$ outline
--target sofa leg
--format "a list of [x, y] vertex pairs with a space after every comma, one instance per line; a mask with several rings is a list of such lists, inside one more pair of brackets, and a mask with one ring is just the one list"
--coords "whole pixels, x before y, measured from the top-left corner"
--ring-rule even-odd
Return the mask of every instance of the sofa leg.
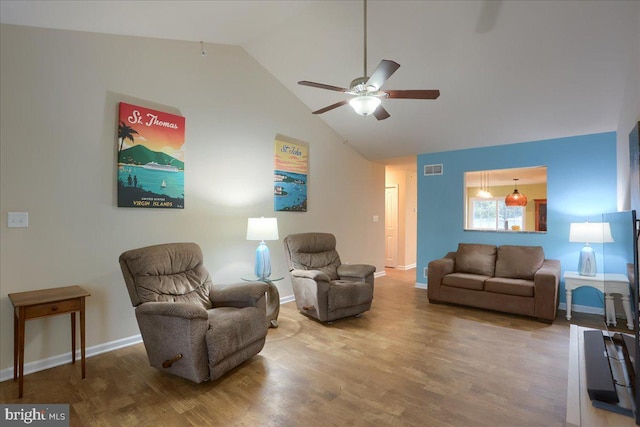
[[442, 303], [440, 301], [429, 298], [429, 303], [434, 304], [438, 304]]
[[553, 322], [553, 320], [545, 319], [541, 318], [537, 318], [538, 321], [542, 323], [548, 324], [552, 324]]
[[361, 317], [361, 315], [363, 314], [359, 313], [354, 316], [357, 318]]

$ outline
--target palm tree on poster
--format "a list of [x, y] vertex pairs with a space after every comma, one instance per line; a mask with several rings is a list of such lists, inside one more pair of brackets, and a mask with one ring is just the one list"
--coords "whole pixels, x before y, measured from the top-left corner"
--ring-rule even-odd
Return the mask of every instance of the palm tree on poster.
[[133, 134], [138, 134], [138, 132], [126, 124], [122, 121], [120, 121], [118, 132], [118, 136], [120, 143], [118, 154], [122, 151], [124, 140], [129, 139], [131, 143], [135, 143]]

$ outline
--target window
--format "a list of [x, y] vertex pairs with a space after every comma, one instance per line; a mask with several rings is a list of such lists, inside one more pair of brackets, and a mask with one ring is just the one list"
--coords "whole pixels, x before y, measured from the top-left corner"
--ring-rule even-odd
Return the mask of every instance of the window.
[[[542, 233], [546, 232], [546, 204], [542, 205], [547, 199], [547, 166], [532, 166], [520, 168], [466, 171], [464, 175], [464, 230], [502, 231], [527, 233], [538, 232]], [[519, 194], [526, 196], [528, 202], [523, 206], [506, 207], [505, 202], [505, 197], [514, 192], [517, 187]]]
[[522, 230], [525, 223], [525, 208], [521, 206], [513, 207], [507, 207], [504, 202], [504, 198], [481, 198], [471, 197], [470, 202], [468, 229], [481, 230], [511, 230], [515, 231]]

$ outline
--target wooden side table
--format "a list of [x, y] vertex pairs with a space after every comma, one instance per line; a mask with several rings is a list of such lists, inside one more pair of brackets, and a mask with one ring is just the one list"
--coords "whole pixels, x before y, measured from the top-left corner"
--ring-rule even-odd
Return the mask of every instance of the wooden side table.
[[79, 286], [63, 287], [16, 293], [8, 295], [14, 307], [14, 381], [18, 378], [19, 386], [19, 398], [23, 398], [24, 362], [25, 330], [25, 324], [27, 320], [61, 314], [71, 313], [72, 355], [72, 363], [75, 363], [76, 339], [76, 312], [80, 313], [81, 356], [82, 378], [86, 377], [85, 362], [85, 298], [91, 294]]

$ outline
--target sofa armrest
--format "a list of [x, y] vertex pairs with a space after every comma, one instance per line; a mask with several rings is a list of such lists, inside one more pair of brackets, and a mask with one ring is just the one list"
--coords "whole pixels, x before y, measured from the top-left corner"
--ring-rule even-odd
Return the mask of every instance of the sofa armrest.
[[449, 252], [445, 257], [429, 262], [428, 267], [427, 287], [429, 300], [439, 301], [440, 297], [440, 287], [443, 277], [454, 272], [455, 264], [455, 258], [456, 252]]
[[534, 274], [535, 317], [541, 320], [552, 321], [556, 319], [557, 311], [559, 292], [559, 286], [561, 271], [561, 266], [560, 261], [545, 259], [541, 268]]
[[265, 282], [243, 282], [231, 284], [219, 285], [212, 285], [210, 292], [209, 297], [214, 307], [221, 307], [225, 306], [242, 308], [251, 306], [260, 307], [265, 304], [263, 300], [267, 291], [268, 286]]
[[318, 270], [307, 270], [295, 269], [290, 271], [290, 273], [294, 278], [309, 279], [316, 281], [323, 281], [330, 282], [330, 277], [326, 274]]

